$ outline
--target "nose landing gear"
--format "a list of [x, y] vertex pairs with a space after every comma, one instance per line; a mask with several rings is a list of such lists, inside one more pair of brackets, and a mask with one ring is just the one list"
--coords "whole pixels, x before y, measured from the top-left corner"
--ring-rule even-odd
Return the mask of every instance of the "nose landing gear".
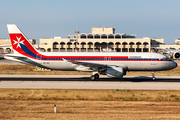
[[155, 74], [154, 76], [154, 71], [152, 71], [152, 80], [155, 81], [156, 79]]

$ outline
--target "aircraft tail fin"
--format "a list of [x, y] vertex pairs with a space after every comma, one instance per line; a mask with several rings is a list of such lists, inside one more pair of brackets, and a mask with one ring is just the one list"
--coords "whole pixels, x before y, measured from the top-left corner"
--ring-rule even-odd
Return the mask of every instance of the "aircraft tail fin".
[[15, 54], [21, 54], [25, 56], [30, 57], [30, 56], [37, 57], [35, 56], [39, 53], [38, 52], [36, 49], [31, 43], [25, 36], [18, 27], [14, 24], [8, 24], [7, 26], [11, 42], [13, 50]]

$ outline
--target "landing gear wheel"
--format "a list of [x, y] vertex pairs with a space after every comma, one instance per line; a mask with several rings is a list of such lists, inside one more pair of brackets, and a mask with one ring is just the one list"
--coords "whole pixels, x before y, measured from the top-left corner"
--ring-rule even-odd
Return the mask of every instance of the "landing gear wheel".
[[95, 75], [95, 79], [99, 79], [99, 74], [95, 74], [94, 77]]
[[155, 81], [156, 79], [156, 77], [152, 77], [152, 80]]
[[89, 78], [93, 81], [96, 79], [95, 76], [96, 75], [93, 75]]

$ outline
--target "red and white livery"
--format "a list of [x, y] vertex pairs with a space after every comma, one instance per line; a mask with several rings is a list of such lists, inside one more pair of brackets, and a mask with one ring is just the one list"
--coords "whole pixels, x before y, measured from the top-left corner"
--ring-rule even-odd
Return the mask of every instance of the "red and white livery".
[[[177, 67], [177, 64], [166, 56], [161, 54], [155, 53], [145, 53], [139, 52], [141, 53], [131, 52], [42, 52], [37, 50], [29, 41], [16, 25], [12, 24], [8, 24], [7, 26], [13, 49], [14, 53], [15, 54], [9, 54], [5, 55], [5, 58], [11, 60], [17, 61], [22, 63], [40, 67], [45, 68], [58, 70], [77, 71], [92, 71], [93, 75], [92, 73], [91, 79], [94, 80], [99, 78], [99, 74], [104, 74], [110, 77], [122, 78], [125, 74], [126, 76], [126, 71], [160, 71], [173, 69]], [[154, 74], [153, 75], [153, 79], [155, 79]]]

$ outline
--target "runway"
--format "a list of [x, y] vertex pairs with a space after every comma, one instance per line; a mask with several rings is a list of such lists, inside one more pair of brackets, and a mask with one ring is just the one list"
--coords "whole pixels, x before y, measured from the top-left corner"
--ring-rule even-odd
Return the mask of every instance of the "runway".
[[0, 75], [0, 88], [10, 88], [31, 89], [124, 89], [145, 90], [180, 90], [180, 76], [156, 76], [157, 80], [156, 81], [152, 81], [151, 76], [125, 76], [121, 79], [116, 79], [108, 78], [105, 76], [101, 76], [101, 78], [95, 81], [91, 81], [89, 78], [89, 75]]

